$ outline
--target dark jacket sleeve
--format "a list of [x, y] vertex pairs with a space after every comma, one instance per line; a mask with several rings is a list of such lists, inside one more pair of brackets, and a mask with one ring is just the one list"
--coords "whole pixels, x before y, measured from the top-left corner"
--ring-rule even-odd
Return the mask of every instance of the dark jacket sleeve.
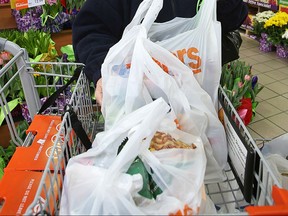
[[[77, 15], [72, 27], [72, 32], [73, 48], [75, 53], [76, 61], [86, 64], [85, 65], [84, 71], [90, 81], [96, 82], [101, 76], [101, 66], [108, 51], [112, 46], [120, 40], [123, 30], [130, 20], [131, 16], [130, 8], [128, 3], [124, 4], [126, 0], [110, 1], [112, 0], [86, 0], [86, 1], [80, 11]], [[141, 0], [133, 0], [136, 2]]]
[[[110, 48], [121, 39], [123, 31], [126, 26], [132, 19], [139, 5], [142, 0], [86, 0], [86, 1], [77, 16], [72, 27], [72, 35], [74, 52], [75, 52], [76, 61], [86, 64], [84, 71], [90, 81], [93, 81], [95, 85], [97, 81], [101, 76], [101, 66]], [[222, 24], [222, 28], [223, 32], [227, 32], [239, 28], [247, 16], [247, 8], [245, 3], [241, 0], [219, 0], [217, 3], [217, 18]], [[172, 19], [176, 16], [183, 17], [191, 17], [195, 15], [197, 0], [164, 0], [163, 8], [160, 12], [156, 22], [164, 22]]]
[[235, 30], [239, 28], [245, 20], [248, 14], [248, 9], [247, 4], [242, 1], [244, 0], [218, 0], [217, 3], [217, 18], [219, 22], [220, 20], [222, 27], [222, 32], [226, 33]]

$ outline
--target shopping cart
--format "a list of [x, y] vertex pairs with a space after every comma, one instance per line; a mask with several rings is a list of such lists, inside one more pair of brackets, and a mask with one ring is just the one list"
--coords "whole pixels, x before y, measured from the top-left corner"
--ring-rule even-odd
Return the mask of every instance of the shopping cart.
[[[206, 185], [206, 192], [215, 204], [220, 213], [232, 215], [263, 213], [263, 209], [253, 206], [263, 206], [266, 213], [276, 208], [276, 212], [287, 204], [287, 192], [281, 190], [281, 185], [276, 178], [261, 152], [256, 145], [222, 88], [219, 87], [219, 100], [225, 111], [225, 124], [229, 146], [229, 162], [225, 171], [226, 181], [219, 183]], [[66, 165], [70, 157], [79, 154], [85, 150], [80, 140], [76, 135], [71, 126], [71, 113], [65, 111], [61, 102], [57, 101], [47, 110], [45, 115], [57, 122], [56, 131], [43, 170], [32, 171], [33, 178], [25, 176], [27, 184], [24, 188], [23, 194], [17, 191], [10, 190], [11, 193], [17, 193], [21, 198], [18, 205], [13, 201], [17, 213], [31, 215], [55, 215], [59, 214], [59, 205], [61, 198], [61, 192]], [[6, 85], [0, 86], [0, 103], [5, 115], [5, 121], [9, 128], [12, 140], [19, 146], [27, 148], [33, 144], [37, 136], [33, 130], [28, 133], [25, 140], [21, 140], [17, 133], [11, 113], [4, 93], [14, 80], [19, 79], [23, 88], [25, 99], [30, 115], [33, 120], [31, 124], [41, 124], [42, 120], [37, 113], [41, 106], [41, 99], [38, 92], [45, 92], [48, 97], [65, 83], [65, 79], [69, 79], [76, 68], [83, 65], [72, 63], [46, 62], [29, 62], [25, 50], [10, 42], [0, 38], [0, 49], [8, 51], [14, 56], [0, 71], [1, 80], [12, 66], [16, 66], [17, 70]], [[103, 124], [99, 123], [99, 116], [95, 116], [96, 111], [91, 101], [90, 90], [90, 84], [82, 72], [77, 81], [71, 85], [71, 91], [61, 93], [62, 100], [73, 108], [90, 139], [94, 139], [96, 133], [103, 130]], [[1, 197], [1, 192], [3, 185], [3, 179], [0, 185], [0, 216], [10, 201], [8, 197]], [[14, 169], [14, 179], [23, 174], [30, 174], [29, 170], [21, 171]], [[46, 82], [40, 85], [35, 81], [41, 75]], [[7, 170], [7, 176], [12, 175], [12, 171]], [[18, 179], [15, 184], [23, 183]]]
[[[72, 77], [76, 68], [83, 67], [83, 64], [56, 62], [29, 62], [26, 51], [15, 44], [4, 39], [0, 38], [0, 51], [4, 50], [12, 54], [13, 58], [0, 70], [0, 79], [5, 82], [0, 87], [0, 98], [1, 110], [4, 114], [6, 123], [9, 129], [11, 139], [18, 147], [5, 171], [4, 177], [1, 182], [0, 189], [4, 194], [0, 194], [0, 215], [11, 214], [58, 214], [59, 210], [58, 204], [61, 198], [61, 189], [66, 165], [70, 157], [77, 155], [86, 150], [81, 141], [72, 128], [71, 111], [64, 107], [72, 107], [72, 111], [76, 114], [81, 123], [82, 127], [91, 140], [95, 137], [95, 133], [99, 128], [97, 113], [97, 107], [92, 104], [90, 92], [90, 84], [85, 75], [81, 72], [78, 80], [69, 85], [68, 89], [64, 90], [50, 107], [45, 111], [45, 115], [39, 115], [38, 112], [41, 107], [44, 100], [48, 98], [58, 89]], [[28, 131], [27, 137], [23, 141], [18, 135], [13, 116], [13, 112], [9, 108], [7, 98], [7, 92], [11, 91], [15, 83], [22, 86], [23, 93], [24, 94], [22, 108], [26, 106], [28, 107], [26, 115], [33, 119]], [[33, 160], [41, 153], [46, 153], [44, 160], [33, 164]], [[38, 152], [33, 155], [33, 147], [35, 144]], [[17, 150], [22, 154], [21, 158], [16, 157]], [[47, 143], [40, 143], [47, 137]], [[30, 151], [24, 152], [26, 147]], [[46, 131], [41, 135], [46, 126]], [[31, 156], [31, 162], [27, 157]], [[56, 125], [54, 128], [52, 122]], [[12, 68], [13, 74], [10, 73]], [[8, 187], [5, 182], [8, 182]]]

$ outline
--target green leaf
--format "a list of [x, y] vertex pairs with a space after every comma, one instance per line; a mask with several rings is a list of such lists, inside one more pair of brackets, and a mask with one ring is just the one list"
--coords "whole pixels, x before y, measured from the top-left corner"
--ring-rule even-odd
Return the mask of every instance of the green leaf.
[[65, 45], [67, 46], [62, 46], [60, 49], [63, 54], [64, 54], [64, 53], [68, 55], [68, 61], [73, 62], [75, 62], [75, 56], [74, 52], [73, 47], [72, 45]]
[[6, 165], [5, 164], [4, 159], [0, 157], [0, 180], [1, 180], [4, 174], [4, 169]]
[[[19, 98], [17, 98], [13, 100], [8, 102], [9, 103], [7, 103], [9, 111], [11, 112], [19, 103]], [[1, 126], [5, 118], [4, 112], [5, 111], [0, 108], [0, 124]], [[7, 115], [8, 111], [8, 110], [4, 110], [7, 112], [5, 112]], [[6, 109], [5, 105], [4, 108]]]

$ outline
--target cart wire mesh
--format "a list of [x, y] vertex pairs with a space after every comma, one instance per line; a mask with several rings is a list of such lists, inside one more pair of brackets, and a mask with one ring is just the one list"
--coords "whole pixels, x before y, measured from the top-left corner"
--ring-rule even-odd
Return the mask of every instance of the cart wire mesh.
[[[245, 206], [270, 206], [274, 204], [272, 197], [272, 186], [275, 185], [281, 188], [281, 185], [268, 164], [260, 150], [251, 136], [248, 130], [242, 121], [240, 117], [227, 96], [223, 88], [219, 86], [219, 99], [223, 108], [225, 108], [226, 114], [230, 116], [230, 124], [232, 121], [234, 128], [242, 139], [241, 141], [245, 142], [251, 149], [255, 156], [252, 164], [246, 163], [245, 172], [249, 175], [252, 180], [251, 182], [246, 182], [241, 178], [231, 159], [228, 159], [228, 163], [225, 169], [226, 180], [223, 182], [212, 184], [206, 184], [206, 193], [214, 203], [217, 209], [219, 214], [245, 214]], [[247, 202], [243, 193], [250, 193], [251, 199]], [[244, 184], [249, 184], [250, 191], [243, 190], [247, 185]], [[228, 147], [232, 144], [228, 138]], [[250, 165], [254, 167], [249, 167]]]
[[[97, 120], [97, 116], [94, 114], [98, 112], [97, 108], [92, 102], [90, 92], [90, 83], [82, 71], [79, 78], [65, 89], [56, 100], [44, 113], [46, 116], [61, 116], [62, 119], [61, 124], [57, 125], [57, 129], [58, 133], [54, 136], [54, 144], [50, 150], [50, 155], [47, 160], [47, 164], [43, 170], [41, 179], [37, 186], [38, 188], [33, 201], [27, 208], [25, 213], [26, 215], [45, 214], [59, 214], [59, 206], [65, 169], [69, 159], [74, 156], [86, 151], [80, 140], [76, 135], [72, 128], [71, 117], [69, 112], [65, 112], [65, 107], [70, 106], [77, 115], [83, 128], [91, 140], [95, 137]], [[9, 92], [17, 90], [22, 97], [20, 103], [23, 115], [29, 123], [38, 113], [38, 111], [45, 100], [51, 96], [54, 92], [65, 84], [72, 76], [76, 67], [83, 67], [83, 64], [59, 62], [29, 62], [26, 51], [15, 44], [5, 40], [0, 40], [4, 45], [4, 50], [13, 54], [13, 58], [0, 70], [0, 77], [2, 82], [0, 84], [0, 99], [1, 109], [4, 114], [5, 122], [8, 126], [11, 138], [14, 144], [21, 147], [29, 147], [35, 138], [35, 134], [29, 132], [24, 140], [19, 137], [14, 121], [13, 112], [8, 105], [7, 96]], [[97, 130], [104, 128], [98, 125]], [[0, 210], [5, 204], [1, 203]]]
[[[67, 105], [71, 106], [81, 122], [83, 127], [91, 140], [95, 138], [96, 133], [103, 130], [103, 124], [99, 124], [99, 116], [95, 116], [95, 113], [99, 113], [93, 105], [91, 100], [90, 89], [90, 83], [82, 72], [80, 76], [68, 89], [63, 92], [53, 105], [46, 110], [45, 115], [61, 116], [62, 120], [57, 129], [58, 132], [55, 137], [54, 144], [51, 149], [51, 153], [44, 169], [33, 201], [26, 209], [25, 215], [58, 215], [62, 189], [66, 166], [70, 158], [85, 151], [85, 149], [72, 129], [71, 116], [64, 108]], [[23, 91], [22, 107], [26, 106], [27, 118], [31, 121], [38, 111], [45, 100], [70, 79], [73, 74], [74, 70], [83, 64], [56, 62], [29, 62], [25, 50], [10, 42], [0, 41], [5, 45], [3, 46], [15, 56], [0, 70], [0, 79], [2, 80], [7, 77], [12, 68], [14, 68], [13, 74], [9, 76], [9, 80], [5, 83], [0, 83], [0, 103], [5, 117], [5, 121], [9, 128], [11, 138], [17, 146], [30, 146], [36, 135], [29, 133], [24, 141], [22, 140], [17, 133], [12, 114], [6, 98], [7, 92], [14, 82], [21, 86], [21, 91]], [[219, 91], [219, 100], [226, 111], [226, 115], [231, 116], [239, 136], [241, 136], [243, 141], [250, 147], [254, 155], [253, 160], [253, 166], [251, 170], [252, 182], [246, 182], [237, 173], [231, 159], [225, 170], [226, 180], [223, 182], [206, 185], [206, 193], [214, 203], [217, 209], [219, 214], [245, 214], [244, 207], [252, 205], [273, 205], [271, 191], [273, 185], [281, 186], [266, 161], [260, 150], [255, 143], [249, 132], [223, 90], [220, 86]], [[247, 201], [245, 189], [247, 183], [251, 184], [250, 189], [251, 200]]]

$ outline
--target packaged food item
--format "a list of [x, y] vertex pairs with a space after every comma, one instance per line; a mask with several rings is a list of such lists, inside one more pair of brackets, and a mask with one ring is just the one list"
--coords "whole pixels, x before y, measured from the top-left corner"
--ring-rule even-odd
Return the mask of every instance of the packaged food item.
[[195, 149], [196, 147], [196, 145], [192, 143], [192, 145], [187, 144], [179, 140], [177, 140], [174, 138], [169, 134], [162, 132], [157, 131], [151, 141], [150, 146], [150, 151], [154, 151], [155, 150], [157, 151], [163, 149], [179, 148], [186, 149]]

